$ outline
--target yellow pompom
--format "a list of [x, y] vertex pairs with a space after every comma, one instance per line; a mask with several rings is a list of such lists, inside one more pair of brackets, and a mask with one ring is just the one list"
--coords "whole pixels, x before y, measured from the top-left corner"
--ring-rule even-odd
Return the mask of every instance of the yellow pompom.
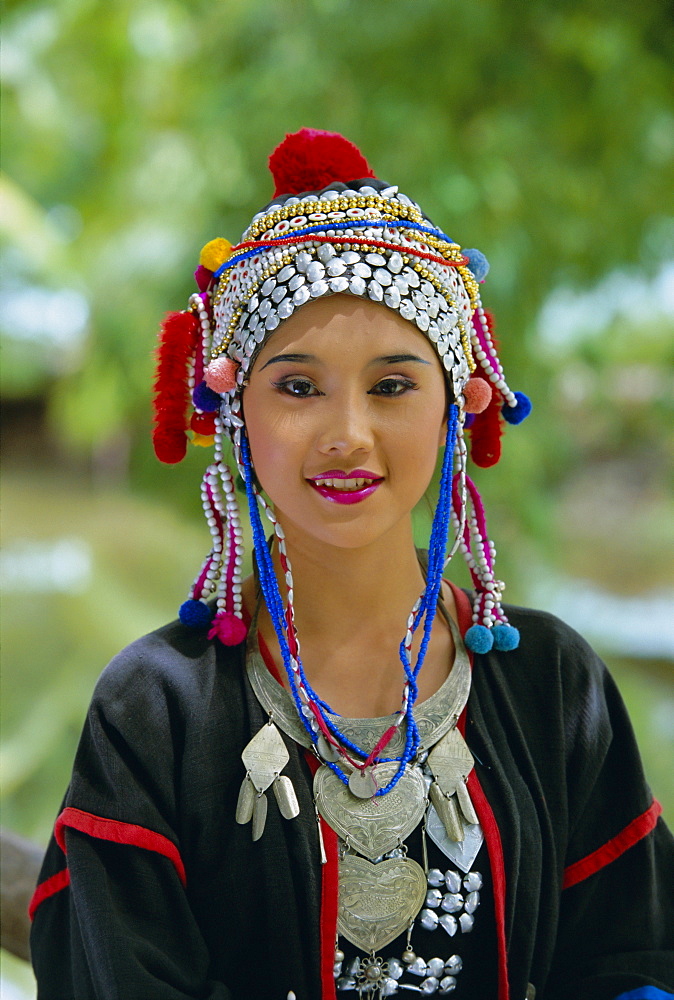
[[192, 445], [203, 447], [211, 447], [214, 443], [214, 436], [209, 436], [197, 434], [194, 434], [191, 440]]
[[224, 262], [228, 260], [232, 253], [232, 245], [226, 238], [217, 238], [207, 243], [201, 251], [199, 259], [199, 264], [209, 270], [215, 272]]

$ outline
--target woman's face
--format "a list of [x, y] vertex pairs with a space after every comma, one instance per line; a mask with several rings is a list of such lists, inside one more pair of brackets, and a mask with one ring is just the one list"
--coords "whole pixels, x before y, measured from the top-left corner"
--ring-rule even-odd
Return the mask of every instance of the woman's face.
[[403, 525], [408, 529], [409, 515], [429, 484], [446, 430], [446, 391], [443, 370], [430, 342], [410, 323], [383, 305], [339, 294], [319, 299], [301, 308], [270, 337], [258, 355], [243, 396], [244, 416], [255, 472], [289, 538], [308, 537], [346, 549], [368, 545]]

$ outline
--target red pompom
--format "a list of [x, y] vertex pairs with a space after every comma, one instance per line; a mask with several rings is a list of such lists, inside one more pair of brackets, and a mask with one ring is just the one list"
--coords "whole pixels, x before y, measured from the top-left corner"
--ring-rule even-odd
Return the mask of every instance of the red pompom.
[[285, 194], [292, 195], [308, 191], [318, 191], [336, 181], [346, 183], [359, 179], [375, 176], [366, 159], [355, 145], [338, 133], [333, 133], [314, 129], [304, 128], [294, 134], [288, 134], [270, 156], [269, 165], [275, 184], [274, 197]]
[[194, 355], [200, 330], [199, 322], [192, 312], [178, 312], [168, 314], [161, 328], [157, 353], [157, 367], [154, 388], [154, 420], [153, 443], [156, 454], [160, 461], [170, 464], [178, 463], [185, 456], [187, 444], [186, 429], [186, 413], [189, 402], [189, 389], [187, 381], [187, 363]]
[[224, 356], [221, 356], [212, 361], [204, 371], [204, 378], [206, 385], [216, 393], [221, 394], [233, 390], [236, 386], [236, 376], [240, 366], [237, 362]]
[[213, 620], [211, 627], [208, 633], [208, 639], [218, 638], [224, 645], [232, 646], [240, 644], [246, 638], [247, 632], [247, 627], [243, 620], [230, 612], [219, 612]]
[[190, 424], [191, 430], [198, 434], [205, 436], [212, 436], [215, 432], [215, 414], [211, 412], [206, 413], [196, 412], [191, 415]]
[[[484, 410], [476, 415], [470, 428], [471, 446], [470, 450], [472, 461], [479, 467], [486, 468], [497, 464], [501, 456], [501, 438], [504, 424], [501, 412], [503, 397], [499, 391], [493, 386], [490, 402]], [[499, 347], [493, 332], [494, 328], [493, 314], [485, 310], [485, 318], [495, 349]]]
[[492, 397], [492, 386], [483, 378], [474, 376], [469, 379], [465, 386], [463, 391], [464, 399], [464, 409], [466, 413], [475, 414], [481, 413], [487, 408]]

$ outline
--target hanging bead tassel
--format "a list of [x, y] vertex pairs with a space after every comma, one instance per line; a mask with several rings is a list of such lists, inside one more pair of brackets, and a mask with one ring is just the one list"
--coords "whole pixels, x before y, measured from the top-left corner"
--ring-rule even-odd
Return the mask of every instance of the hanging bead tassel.
[[217, 638], [225, 645], [236, 645], [244, 641], [247, 634], [247, 627], [242, 617], [242, 583], [243, 537], [240, 520], [240, 514], [232, 474], [229, 467], [221, 460], [217, 465], [217, 473], [224, 492], [224, 502], [220, 500], [222, 506], [219, 511], [221, 516], [226, 513], [227, 524], [226, 535], [226, 548], [223, 570], [220, 577], [217, 602], [218, 609], [207, 638]]
[[[466, 560], [476, 592], [473, 607], [473, 624], [466, 633], [464, 640], [467, 648], [475, 653], [485, 653], [494, 648], [500, 651], [506, 651], [518, 648], [520, 632], [509, 624], [500, 603], [503, 584], [494, 577], [495, 547], [488, 537], [485, 514], [479, 492], [468, 476], [466, 476], [466, 487], [473, 513], [467, 514], [460, 546]], [[455, 477], [453, 497], [455, 514], [457, 519], [464, 503], [458, 492], [458, 477]]]

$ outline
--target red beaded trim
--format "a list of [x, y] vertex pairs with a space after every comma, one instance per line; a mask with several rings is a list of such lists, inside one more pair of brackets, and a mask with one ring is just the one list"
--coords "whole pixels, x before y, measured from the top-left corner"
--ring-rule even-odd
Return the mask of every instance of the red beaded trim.
[[422, 259], [452, 267], [468, 266], [468, 258], [463, 257], [459, 260], [451, 261], [437, 255], [420, 251], [408, 246], [402, 247], [398, 244], [355, 237], [346, 237], [342, 239], [319, 234], [311, 234], [307, 236], [286, 237], [264, 240], [250, 240], [237, 245], [233, 250], [232, 256], [243, 249], [256, 248], [270, 248], [279, 246], [310, 242], [329, 243], [339, 243], [387, 249], [404, 254], [410, 254]]

